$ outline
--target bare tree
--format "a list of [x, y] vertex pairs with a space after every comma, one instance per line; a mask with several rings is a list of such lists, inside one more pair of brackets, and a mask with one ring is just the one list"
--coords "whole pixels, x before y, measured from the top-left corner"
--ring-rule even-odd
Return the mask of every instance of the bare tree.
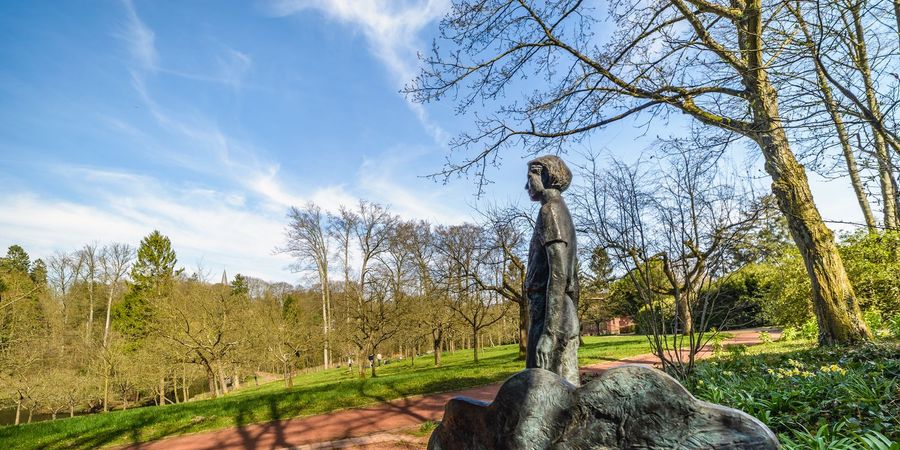
[[424, 221], [415, 223], [411, 238], [412, 259], [419, 282], [420, 292], [419, 291], [421, 313], [419, 317], [431, 339], [435, 367], [440, 366], [443, 347], [448, 334], [454, 324], [453, 317], [453, 312], [449, 304], [449, 294], [441, 280], [441, 271], [436, 265], [436, 237], [431, 225]]
[[524, 285], [526, 268], [525, 253], [525, 245], [528, 232], [533, 226], [530, 215], [516, 207], [511, 206], [504, 208], [490, 208], [483, 212], [486, 223], [488, 248], [486, 253], [489, 257], [484, 262], [492, 265], [503, 274], [497, 283], [488, 282], [476, 273], [470, 274], [481, 289], [494, 291], [505, 299], [516, 304], [518, 311], [518, 358], [525, 360], [529, 322], [528, 302]]
[[57, 252], [48, 259], [48, 279], [49, 283], [59, 297], [63, 312], [63, 325], [68, 324], [68, 319], [72, 306], [69, 296], [72, 286], [77, 282], [80, 271], [80, 258], [73, 258], [73, 256], [64, 252]]
[[[350, 337], [356, 348], [360, 376], [365, 376], [365, 370], [361, 358], [376, 354], [379, 346], [399, 332], [399, 315], [395, 305], [389, 295], [390, 287], [390, 276], [378, 276], [378, 266], [381, 262], [380, 258], [388, 252], [392, 233], [398, 219], [384, 207], [378, 204], [361, 201], [355, 210], [342, 209], [340, 216], [333, 226], [343, 259], [345, 275], [345, 288], [349, 301], [346, 319], [353, 324]], [[350, 282], [351, 252], [358, 252], [359, 264], [358, 277], [354, 282]], [[372, 368], [372, 376], [376, 375], [374, 362]]]
[[93, 327], [94, 317], [94, 299], [95, 283], [99, 277], [98, 268], [100, 255], [97, 243], [92, 243], [85, 246], [76, 254], [80, 262], [81, 274], [81, 279], [87, 283], [88, 305], [88, 319], [86, 325], [86, 331], [85, 335], [86, 339], [90, 340]]
[[[580, 212], [579, 227], [614, 256], [643, 301], [641, 325], [649, 328], [651, 346], [667, 370], [682, 377], [692, 372], [696, 354], [709, 339], [706, 331], [726, 324], [709, 324], [717, 295], [716, 284], [735, 270], [729, 258], [734, 247], [755, 222], [757, 213], [743, 205], [755, 203], [742, 192], [723, 179], [718, 171], [718, 153], [694, 151], [696, 142], [675, 140], [669, 143], [666, 163], [656, 170], [649, 171], [644, 163], [630, 166], [614, 159], [609, 170], [600, 170], [596, 157], [592, 158], [585, 175], [590, 183], [574, 196]], [[666, 298], [674, 302], [674, 312], [667, 311]]]
[[332, 321], [332, 311], [328, 261], [329, 255], [329, 242], [327, 236], [327, 218], [319, 206], [313, 203], [309, 203], [302, 209], [292, 207], [289, 213], [290, 222], [286, 230], [286, 245], [279, 251], [288, 253], [298, 260], [297, 270], [303, 270], [306, 265], [314, 266], [318, 276], [318, 280], [321, 287], [323, 333], [323, 359], [325, 368], [329, 368], [331, 359], [330, 350], [330, 338], [329, 333]]
[[131, 263], [134, 258], [135, 252], [133, 248], [126, 244], [118, 243], [113, 243], [102, 248], [99, 256], [100, 276], [101, 283], [106, 286], [106, 305], [105, 320], [101, 354], [104, 363], [103, 376], [103, 404], [104, 412], [108, 412], [109, 406], [110, 384], [112, 375], [113, 357], [109, 344], [112, 305], [114, 300], [121, 291], [121, 285], [130, 269]]
[[507, 91], [522, 92], [513, 83], [532, 74], [543, 77], [543, 84], [522, 103], [514, 102], [476, 120], [476, 132], [463, 134], [451, 143], [456, 150], [478, 149], [442, 171], [445, 176], [475, 171], [482, 180], [486, 166], [497, 161], [501, 150], [513, 145], [525, 145], [531, 153], [561, 150], [564, 143], [584, 138], [590, 131], [643, 112], [655, 116], [672, 110], [687, 114], [702, 124], [742, 136], [756, 144], [772, 183], [772, 189], [806, 264], [807, 273], [813, 281], [813, 295], [822, 344], [855, 342], [871, 339], [832, 235], [814, 204], [806, 173], [794, 154], [781, 117], [778, 92], [769, 75], [770, 66], [777, 61], [784, 42], [771, 36], [772, 20], [783, 8], [759, 0], [719, 3], [706, 0], [675, 0], [651, 3], [632, 1], [613, 2], [609, 16], [618, 26], [609, 40], [600, 44], [593, 33], [589, 8], [580, 0], [539, 3], [526, 0], [458, 1], [442, 23], [442, 38], [454, 48], [445, 52], [436, 47], [423, 73], [405, 91], [422, 103], [456, 94], [462, 111], [477, 103], [495, 101]]
[[[502, 267], [499, 274], [496, 269], [492, 271], [482, 272], [486, 267], [481, 264], [484, 254], [479, 246], [485, 239], [483, 230], [475, 225], [466, 224], [457, 226], [441, 227], [437, 229], [438, 243], [437, 247], [442, 255], [441, 267], [444, 272], [441, 278], [446, 284], [446, 288], [450, 296], [450, 308], [468, 325], [471, 335], [474, 361], [478, 362], [480, 347], [479, 337], [482, 330], [501, 320], [508, 309], [509, 303], [499, 304], [496, 291], [488, 288], [489, 285], [496, 285], [496, 280], [502, 277]], [[493, 273], [495, 282], [486, 283], [484, 280]]]
[[[851, 183], [866, 224], [870, 232], [875, 230], [877, 225], [865, 192], [865, 186], [860, 175], [860, 171], [851, 141], [849, 132], [839, 105], [821, 64], [822, 60], [819, 56], [820, 46], [809, 27], [803, 14], [801, 2], [787, 2], [786, 7], [791, 14], [802, 35], [802, 39], [798, 39], [798, 45], [802, 54], [801, 61], [811, 60], [812, 70], [815, 75], [813, 85], [820, 95], [811, 95], [814, 107], [823, 106], [834, 129], [834, 136], [838, 141]], [[890, 185], [890, 169], [879, 152], [877, 159], [878, 161], [879, 179], [881, 183], [883, 196], [889, 197], [894, 194]], [[824, 127], [812, 126], [807, 123], [800, 126], [808, 129], [818, 137], [816, 141], [821, 142], [830, 138], [831, 134]], [[860, 142], [858, 148], [862, 151], [862, 146]], [[824, 145], [816, 145], [820, 150]], [[856, 139], [859, 143], [859, 132]]]

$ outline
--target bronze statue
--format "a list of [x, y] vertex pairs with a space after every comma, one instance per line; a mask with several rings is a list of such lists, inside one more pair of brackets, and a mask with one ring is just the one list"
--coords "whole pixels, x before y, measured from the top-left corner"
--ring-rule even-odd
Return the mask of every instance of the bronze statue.
[[778, 439], [765, 425], [746, 413], [697, 400], [673, 378], [649, 366], [627, 365], [612, 369], [579, 388], [577, 356], [579, 328], [576, 308], [579, 294], [576, 266], [575, 230], [569, 211], [561, 196], [571, 182], [572, 173], [557, 156], [544, 156], [529, 162], [527, 189], [532, 200], [541, 202], [530, 249], [525, 281], [531, 317], [526, 354], [526, 369], [505, 380], [492, 404], [458, 396], [447, 403], [441, 424], [434, 430], [428, 445], [428, 450], [571, 450], [640, 448], [649, 450], [684, 449], [778, 450]]
[[536, 221], [530, 246], [525, 283], [529, 305], [530, 321], [526, 352], [526, 368], [542, 368], [558, 374], [574, 385], [579, 385], [577, 350], [580, 327], [577, 314], [577, 306], [579, 290], [576, 266], [577, 250], [574, 225], [568, 208], [561, 195], [570, 185], [573, 174], [558, 156], [548, 155], [529, 161], [526, 188], [532, 201], [539, 201], [541, 205]]

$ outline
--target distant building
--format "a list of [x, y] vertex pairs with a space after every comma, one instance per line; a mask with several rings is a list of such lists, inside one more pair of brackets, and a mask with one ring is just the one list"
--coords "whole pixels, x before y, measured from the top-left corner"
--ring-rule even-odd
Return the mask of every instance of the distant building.
[[624, 333], [633, 333], [635, 328], [633, 319], [630, 317], [623, 316], [601, 321], [597, 321], [585, 323], [582, 324], [582, 335], [616, 335]]

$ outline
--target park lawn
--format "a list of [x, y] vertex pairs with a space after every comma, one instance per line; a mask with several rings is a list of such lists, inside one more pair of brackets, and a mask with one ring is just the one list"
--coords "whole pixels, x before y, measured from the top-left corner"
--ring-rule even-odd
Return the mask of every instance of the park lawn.
[[[449, 391], [500, 381], [522, 369], [524, 362], [516, 360], [517, 344], [485, 348], [478, 364], [474, 364], [471, 350], [442, 355], [442, 367], [433, 367], [433, 358], [428, 356], [417, 358], [413, 367], [409, 359], [378, 367], [378, 378], [359, 379], [344, 368], [301, 375], [295, 378], [293, 389], [285, 389], [282, 381], [249, 387], [216, 399], [201, 400], [161, 407], [147, 407], [13, 426], [0, 427], [0, 448], [26, 449], [31, 448], [53, 449], [88, 448], [149, 441], [177, 435], [318, 414], [345, 408], [357, 407], [408, 396]], [[616, 336], [612, 337], [586, 337], [579, 353], [579, 362], [583, 365], [615, 360], [649, 352], [649, 344], [645, 336]]]

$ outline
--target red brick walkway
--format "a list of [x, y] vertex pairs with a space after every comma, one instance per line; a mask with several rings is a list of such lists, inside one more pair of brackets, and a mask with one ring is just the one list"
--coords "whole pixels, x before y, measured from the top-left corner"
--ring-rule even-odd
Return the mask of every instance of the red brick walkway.
[[[158, 450], [256, 449], [294, 448], [316, 443], [324, 443], [355, 438], [417, 426], [426, 421], [437, 421], [441, 419], [445, 403], [453, 397], [462, 396], [491, 402], [499, 388], [498, 383], [459, 391], [397, 399], [368, 407], [342, 410], [327, 414], [249, 425], [197, 434], [176, 437], [125, 447], [131, 449]], [[626, 364], [655, 364], [658, 360], [652, 353], [583, 367], [581, 372], [600, 373], [614, 367]], [[750, 345], [758, 344], [758, 330], [744, 330], [733, 333], [733, 337], [725, 343]], [[712, 353], [707, 349], [698, 354], [698, 358], [706, 358]], [[314, 448], [331, 448], [325, 444]], [[773, 333], [773, 338], [777, 338], [777, 333]]]

